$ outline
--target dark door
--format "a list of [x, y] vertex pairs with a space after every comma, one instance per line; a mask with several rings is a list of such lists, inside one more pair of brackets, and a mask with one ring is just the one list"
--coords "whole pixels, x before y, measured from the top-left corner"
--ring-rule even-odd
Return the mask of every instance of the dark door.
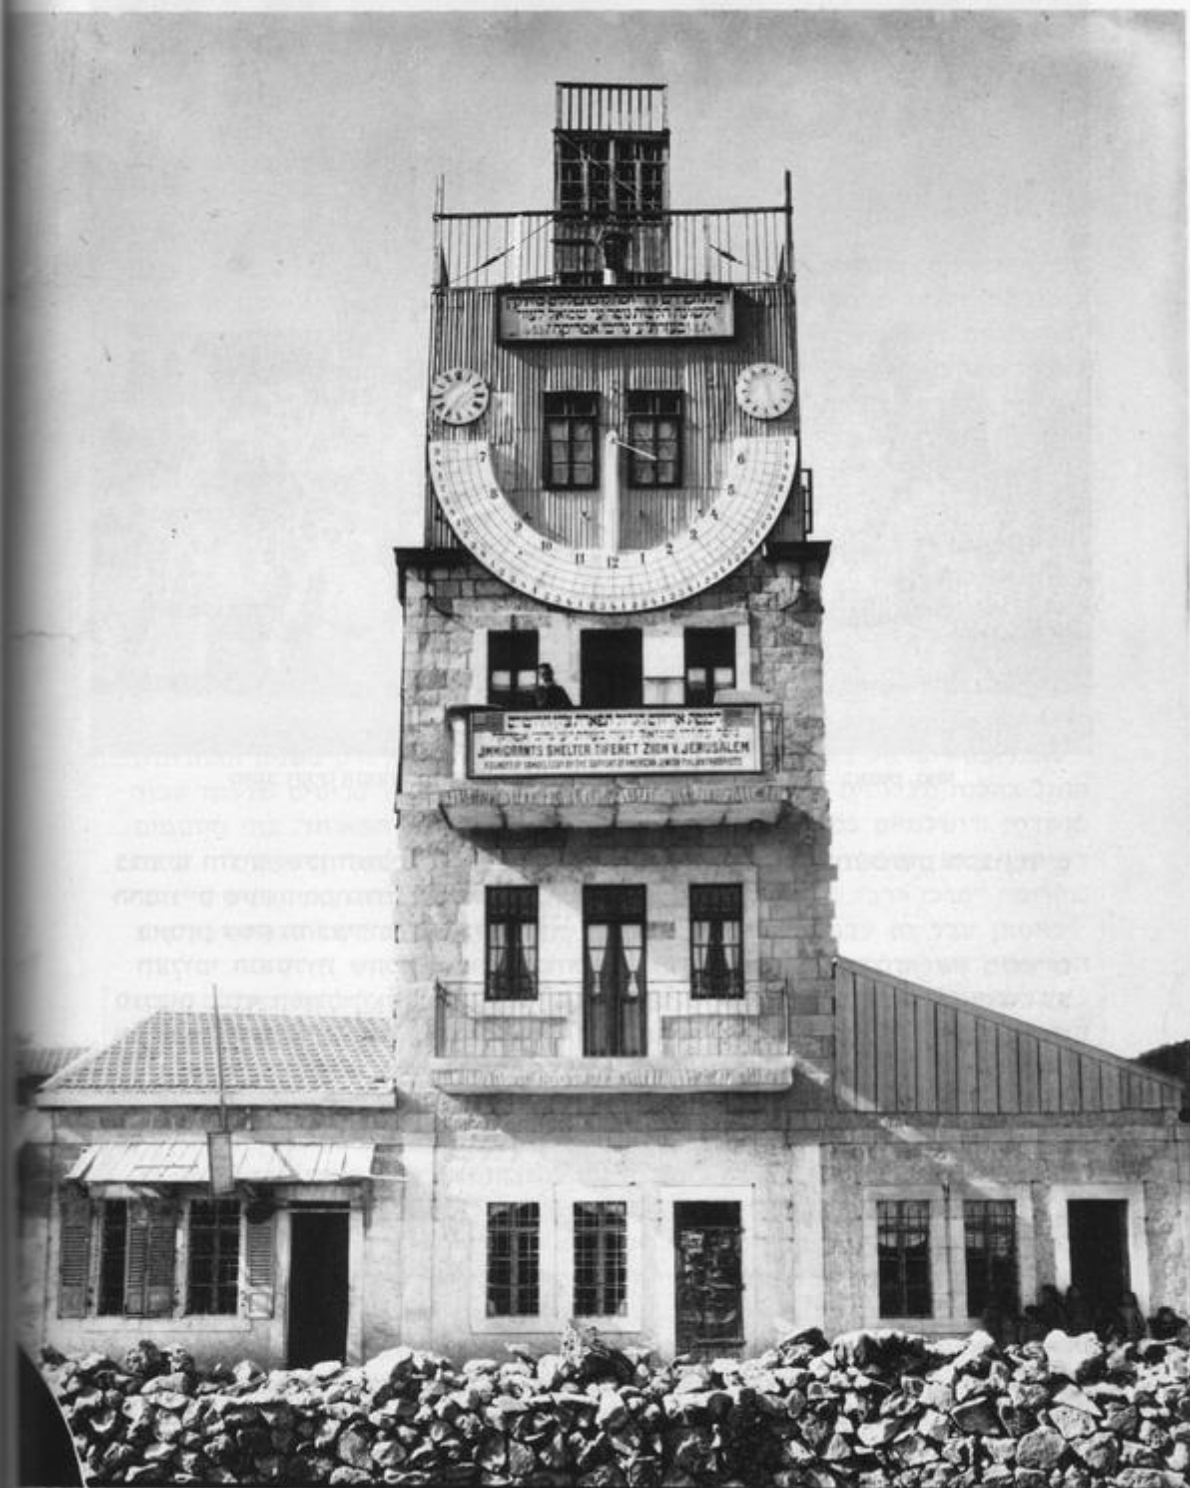
[[1079, 1288], [1093, 1316], [1101, 1309], [1116, 1307], [1131, 1283], [1127, 1241], [1127, 1200], [1094, 1199], [1068, 1201], [1068, 1227], [1072, 1284]]
[[642, 632], [638, 629], [583, 630], [580, 635], [581, 659], [581, 707], [586, 709], [638, 708], [642, 703]]
[[739, 1204], [735, 1202], [677, 1202], [674, 1207], [676, 1351], [680, 1353], [711, 1354], [740, 1347], [744, 1340], [743, 1320], [742, 1235]]
[[347, 1206], [304, 1209], [296, 1207], [291, 1211], [291, 1246], [288, 1315], [288, 1366], [306, 1367], [325, 1360], [344, 1360], [346, 1352], [348, 1309], [348, 1253], [349, 1213]]
[[584, 1054], [590, 1056], [640, 1056], [647, 1052], [647, 1011], [645, 945], [645, 890], [643, 886], [585, 886], [584, 891]]

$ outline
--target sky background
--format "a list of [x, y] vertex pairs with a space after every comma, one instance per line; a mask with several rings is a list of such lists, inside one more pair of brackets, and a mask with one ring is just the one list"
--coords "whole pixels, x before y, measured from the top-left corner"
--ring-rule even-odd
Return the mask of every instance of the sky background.
[[400, 625], [391, 548], [421, 542], [424, 397], [434, 178], [443, 173], [451, 211], [548, 207], [555, 80], [668, 82], [675, 206], [777, 205], [793, 172], [805, 460], [816, 473], [816, 534], [834, 545], [826, 579], [827, 742], [841, 953], [1127, 1054], [1189, 1033], [1184, 29], [1179, 13], [499, 12], [470, 13], [21, 15], [10, 21], [9, 448], [11, 771], [8, 946], [16, 1025], [54, 1043], [102, 1038], [162, 1002], [245, 1004], [295, 1011], [381, 1009], [393, 991], [393, 829]]

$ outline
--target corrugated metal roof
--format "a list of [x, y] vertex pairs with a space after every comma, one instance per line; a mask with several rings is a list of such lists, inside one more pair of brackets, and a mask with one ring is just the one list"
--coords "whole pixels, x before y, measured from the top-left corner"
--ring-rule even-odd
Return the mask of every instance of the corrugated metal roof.
[[[386, 1019], [357, 1016], [304, 1016], [288, 1014], [228, 1012], [219, 1017], [224, 1086], [228, 1090], [301, 1092], [372, 1093], [392, 1087], [391, 1031]], [[218, 1088], [214, 1017], [208, 1012], [160, 1010], [92, 1054], [72, 1064], [45, 1083], [39, 1098], [48, 1105], [56, 1093], [211, 1092]]]
[[[374, 1143], [268, 1143], [237, 1140], [232, 1136], [233, 1173], [235, 1180], [252, 1183], [336, 1183], [371, 1176]], [[209, 1181], [208, 1152], [206, 1142], [187, 1141], [162, 1143], [130, 1142], [89, 1146], [70, 1171], [67, 1178], [92, 1184], [203, 1184]]]
[[842, 1104], [862, 1110], [911, 1114], [1082, 1114], [1155, 1110], [1178, 1106], [1182, 1098], [1178, 1081], [1135, 1063], [1063, 1035], [840, 957], [835, 974], [835, 1090]]

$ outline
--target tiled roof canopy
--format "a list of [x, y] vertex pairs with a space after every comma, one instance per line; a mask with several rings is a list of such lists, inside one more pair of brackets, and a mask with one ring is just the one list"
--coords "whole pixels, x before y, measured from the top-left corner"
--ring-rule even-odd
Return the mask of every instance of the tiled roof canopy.
[[[391, 1027], [383, 1018], [230, 1012], [219, 1017], [224, 1090], [233, 1099], [236, 1092], [290, 1093], [310, 1097], [318, 1093], [375, 1095], [392, 1089]], [[86, 1093], [145, 1097], [156, 1092], [180, 1097], [188, 1092], [210, 1096], [218, 1091], [218, 1067], [214, 1017], [210, 1012], [158, 1011], [85, 1059], [79, 1060], [47, 1082], [40, 1093], [39, 1103], [52, 1105], [57, 1097], [78, 1097]]]
[[48, 1046], [29, 1044], [17, 1044], [14, 1051], [14, 1064], [18, 1076], [33, 1078], [51, 1076], [86, 1053], [89, 1046]]

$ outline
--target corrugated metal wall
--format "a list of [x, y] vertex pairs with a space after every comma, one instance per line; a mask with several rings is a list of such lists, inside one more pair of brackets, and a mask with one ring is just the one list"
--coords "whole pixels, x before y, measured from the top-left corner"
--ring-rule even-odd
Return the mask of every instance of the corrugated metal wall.
[[841, 960], [835, 969], [836, 1092], [840, 1105], [893, 1113], [974, 1113], [978, 1114], [1085, 1113], [1176, 1107], [1181, 1099], [1178, 1086], [1122, 1060], [1038, 1029]]
[[[772, 360], [797, 373], [794, 286], [785, 283], [736, 289], [735, 338], [723, 341], [691, 342], [637, 341], [618, 344], [500, 344], [496, 338], [496, 290], [443, 290], [434, 296], [431, 373], [454, 366], [473, 368], [487, 379], [493, 396], [481, 423], [462, 429], [447, 428], [427, 413], [427, 438], [471, 440], [478, 435], [491, 441], [496, 475], [505, 494], [542, 534], [579, 547], [590, 545], [597, 491], [546, 492], [540, 487], [544, 392], [592, 390], [600, 393], [601, 427], [626, 434], [625, 393], [629, 390], [680, 390], [684, 395], [684, 487], [675, 492], [625, 490], [622, 499], [622, 545], [651, 546], [673, 521], [684, 521], [718, 492], [725, 473], [717, 467], [726, 442], [737, 436], [754, 436], [763, 429], [737, 406], [734, 387], [741, 368], [756, 360]], [[427, 546], [457, 547], [452, 530], [440, 513], [427, 480]], [[797, 403], [790, 414], [765, 426], [775, 433], [797, 428]]]

